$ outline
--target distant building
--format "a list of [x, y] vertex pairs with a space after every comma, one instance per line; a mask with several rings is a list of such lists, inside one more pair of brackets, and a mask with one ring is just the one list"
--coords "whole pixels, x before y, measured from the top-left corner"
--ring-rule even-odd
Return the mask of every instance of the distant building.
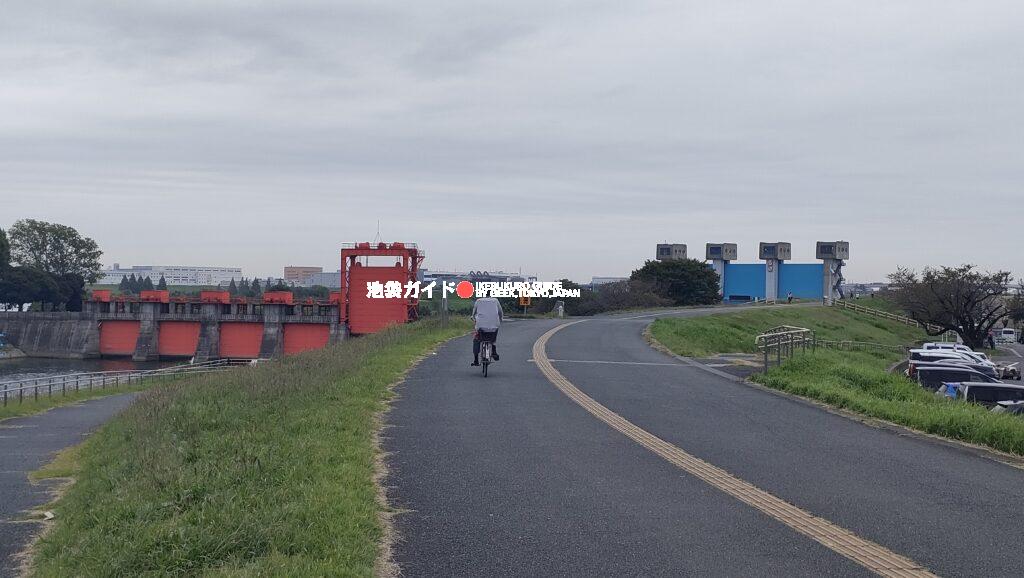
[[489, 271], [470, 271], [466, 272], [450, 271], [433, 271], [422, 268], [419, 272], [419, 280], [424, 283], [448, 281], [456, 281], [467, 280], [473, 282], [534, 282], [538, 280], [536, 276], [523, 275], [518, 273], [509, 273], [501, 271], [487, 272]]
[[290, 285], [298, 285], [303, 286], [307, 285], [309, 278], [316, 274], [324, 272], [322, 267], [302, 266], [286, 266], [284, 269], [284, 274], [283, 278], [285, 282]]
[[664, 243], [656, 245], [656, 259], [660, 261], [683, 260], [687, 258], [687, 244], [672, 244]]
[[879, 282], [875, 282], [871, 283], [849, 283], [842, 286], [843, 290], [846, 295], [862, 295], [881, 292], [889, 289], [889, 283]]
[[322, 286], [331, 289], [339, 289], [341, 285], [341, 274], [340, 270], [333, 272], [321, 272], [315, 273], [308, 277], [306, 280], [305, 286]]
[[230, 282], [231, 278], [240, 281], [242, 277], [242, 269], [234, 267], [217, 267], [174, 265], [156, 265], [138, 266], [122, 269], [116, 262], [111, 269], [102, 270], [98, 284], [116, 285], [120, 283], [123, 277], [129, 277], [134, 274], [137, 278], [143, 278], [149, 277], [155, 284], [162, 276], [168, 285], [205, 286], [216, 286], [223, 282]]
[[630, 278], [626, 277], [598, 277], [594, 276], [590, 284], [591, 287], [611, 283], [626, 281]]

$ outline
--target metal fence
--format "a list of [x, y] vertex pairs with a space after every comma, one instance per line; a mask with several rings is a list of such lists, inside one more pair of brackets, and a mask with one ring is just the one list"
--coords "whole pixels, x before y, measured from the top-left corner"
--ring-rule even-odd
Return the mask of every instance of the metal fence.
[[755, 346], [763, 354], [763, 361], [764, 371], [768, 371], [773, 361], [776, 366], [781, 365], [783, 358], [790, 359], [798, 349], [802, 352], [806, 352], [809, 346], [813, 353], [818, 344], [813, 330], [805, 328], [790, 326], [777, 326], [755, 337]]
[[891, 351], [901, 353], [906, 353], [910, 348], [910, 346], [885, 344], [874, 342], [869, 342], [849, 340], [818, 340], [817, 345], [822, 347], [848, 351], [868, 349], [875, 350]]
[[3, 407], [13, 402], [22, 403], [27, 398], [37, 401], [41, 396], [50, 397], [56, 395], [63, 396], [84, 390], [89, 391], [97, 389], [117, 388], [121, 386], [135, 384], [147, 379], [162, 377], [210, 373], [244, 365], [251, 365], [266, 360], [234, 359], [220, 359], [207, 362], [186, 364], [150, 370], [131, 370], [81, 373], [46, 376], [0, 383]]
[[[921, 323], [909, 317], [873, 308], [861, 306], [844, 299], [839, 299], [826, 303], [829, 305], [848, 309], [856, 312], [890, 320], [907, 325], [922, 327], [931, 332], [937, 332], [941, 330], [941, 327], [934, 325]], [[941, 334], [942, 341], [957, 341], [957, 336], [955, 332], [947, 331]]]
[[813, 352], [819, 347], [834, 349], [842, 351], [865, 350], [880, 350], [907, 353], [909, 346], [849, 340], [827, 340], [817, 339], [814, 331], [806, 328], [790, 326], [778, 326], [758, 335], [755, 339], [756, 348], [762, 353], [764, 371], [768, 371], [774, 362], [776, 366], [781, 365], [783, 359], [791, 359], [797, 351], [804, 353], [809, 349]]

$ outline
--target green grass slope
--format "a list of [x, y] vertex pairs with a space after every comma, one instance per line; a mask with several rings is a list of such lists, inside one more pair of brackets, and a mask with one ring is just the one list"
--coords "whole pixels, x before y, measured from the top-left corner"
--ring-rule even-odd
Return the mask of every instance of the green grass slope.
[[149, 390], [133, 406], [90, 438], [77, 456], [80, 467], [75, 484], [54, 507], [58, 523], [38, 544], [33, 570], [37, 576], [157, 575], [371, 575], [382, 536], [374, 475], [374, 416], [385, 407], [390, 387], [416, 359], [436, 345], [469, 329], [466, 321], [455, 321], [446, 329], [431, 321], [412, 324], [265, 365], [188, 378]]
[[892, 345], [901, 345], [926, 340], [927, 336], [918, 328], [843, 309], [828, 307], [789, 306], [785, 307], [740, 309], [736, 311], [692, 319], [666, 318], [656, 320], [651, 328], [652, 334], [663, 344], [681, 355], [700, 357], [722, 353], [755, 352], [755, 337], [766, 330], [781, 325], [797, 326], [814, 330], [817, 338], [829, 340], [848, 340], [874, 342]]

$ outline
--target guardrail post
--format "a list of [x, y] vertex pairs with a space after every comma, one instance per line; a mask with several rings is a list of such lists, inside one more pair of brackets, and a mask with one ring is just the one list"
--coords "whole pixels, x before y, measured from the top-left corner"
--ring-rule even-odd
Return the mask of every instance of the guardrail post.
[[782, 348], [781, 339], [777, 337], [776, 342], [776, 348], [777, 364], [781, 367], [782, 355]]
[[[769, 351], [767, 342], [765, 342], [763, 350], [764, 360], [764, 372], [767, 373], [769, 366]], [[5, 398], [6, 400], [6, 395]]]

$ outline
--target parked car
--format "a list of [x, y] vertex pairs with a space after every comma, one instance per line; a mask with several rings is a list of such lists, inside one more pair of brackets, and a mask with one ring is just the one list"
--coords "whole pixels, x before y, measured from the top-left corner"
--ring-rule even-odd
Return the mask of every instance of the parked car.
[[947, 359], [965, 359], [961, 353], [953, 350], [923, 349], [911, 349], [908, 353], [908, 357], [911, 362], [916, 361], [939, 361]]
[[1021, 380], [1021, 371], [1018, 362], [1010, 364], [998, 364], [996, 367], [999, 379], [1012, 379]]
[[932, 363], [964, 365], [991, 377], [998, 377], [995, 364], [988, 361], [981, 361], [967, 356], [965, 352], [925, 350], [911, 350], [909, 354], [908, 375], [913, 378], [916, 367], [922, 364]]
[[993, 365], [993, 368], [996, 364], [989, 359], [985, 353], [981, 352], [975, 352], [965, 347], [961, 348], [933, 348], [929, 349], [923, 348], [911, 349], [909, 352], [911, 359], [924, 359], [925, 357], [942, 358], [949, 358], [958, 357], [970, 360], [974, 362]]
[[1011, 328], [1003, 328], [999, 330], [995, 330], [995, 339], [996, 343], [1005, 344], [1011, 344], [1017, 342], [1017, 333], [1015, 329]]
[[974, 382], [997, 383], [1003, 383], [994, 377], [977, 371], [967, 366], [951, 364], [933, 364], [925, 363], [916, 367], [915, 372], [909, 377], [928, 390], [935, 391], [939, 390], [944, 383]]
[[922, 344], [923, 349], [947, 350], [946, 349], [971, 352], [973, 350], [969, 347], [961, 343], [947, 342], [930, 342]]
[[979, 404], [990, 408], [994, 408], [1002, 402], [1024, 402], [1024, 386], [1001, 383], [975, 382], [962, 382], [958, 383], [946, 383], [938, 390], [936, 394]]
[[1011, 413], [1009, 414], [1024, 416], [1024, 401], [1000, 401], [990, 410], [994, 413]]
[[973, 362], [987, 365], [995, 368], [997, 364], [989, 359], [986, 354], [979, 352], [954, 350], [950, 353], [972, 361]]

